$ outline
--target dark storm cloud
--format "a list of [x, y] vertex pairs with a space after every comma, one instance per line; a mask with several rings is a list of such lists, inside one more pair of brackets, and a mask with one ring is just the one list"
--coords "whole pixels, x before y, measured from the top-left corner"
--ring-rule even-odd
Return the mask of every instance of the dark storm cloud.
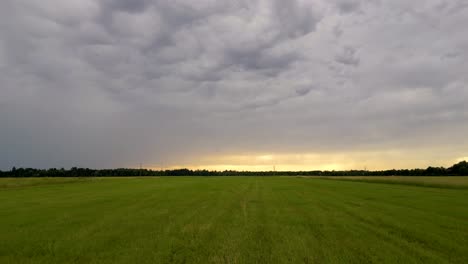
[[335, 60], [339, 63], [347, 65], [358, 66], [360, 61], [361, 60], [357, 57], [355, 48], [351, 47], [344, 47], [342, 51], [340, 51], [340, 53], [335, 56]]
[[360, 5], [360, 1], [352, 0], [338, 0], [336, 5], [340, 13], [344, 13], [344, 14], [353, 12], [359, 9]]
[[119, 10], [127, 12], [141, 12], [145, 10], [149, 5], [152, 2], [149, 0], [134, 0], [130, 1], [124, 0], [110, 0], [106, 1], [102, 1], [106, 4], [107, 4], [106, 8], [116, 9]]
[[452, 157], [467, 155], [457, 150], [467, 132], [467, 80], [468, 38], [465, 33], [468, 14], [465, 1], [426, 0], [416, 3], [405, 1], [342, 0], [330, 1], [235, 0], [227, 1], [203, 0], [140, 0], [134, 1], [112, 0], [8, 0], [0, 2], [0, 168], [5, 169], [14, 166], [82, 166], [99, 167], [134, 166], [140, 162], [150, 165], [170, 165], [186, 161], [196, 164], [199, 157], [245, 152], [342, 152], [365, 149], [414, 148], [428, 141], [435, 148], [453, 148]]

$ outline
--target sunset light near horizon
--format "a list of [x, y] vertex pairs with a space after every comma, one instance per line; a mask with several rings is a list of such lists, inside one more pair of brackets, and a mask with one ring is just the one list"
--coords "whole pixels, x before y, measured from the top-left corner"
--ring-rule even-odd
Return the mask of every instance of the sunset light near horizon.
[[467, 4], [463, 1], [426, 0], [422, 1], [298, 0], [174, 1], [124, 0], [6, 0], [0, 4], [0, 171], [15, 167], [51, 168], [72, 167], [107, 168], [138, 167], [140, 163], [149, 168], [172, 168], [181, 167], [223, 170], [289, 170], [314, 170], [420, 168], [431, 166], [448, 166], [468, 155], [468, 67]]

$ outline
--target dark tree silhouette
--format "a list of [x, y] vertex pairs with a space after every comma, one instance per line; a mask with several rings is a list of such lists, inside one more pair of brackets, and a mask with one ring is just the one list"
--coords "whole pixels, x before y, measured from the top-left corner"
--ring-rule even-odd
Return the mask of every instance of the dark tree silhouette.
[[0, 177], [105, 177], [138, 176], [280, 176], [372, 176], [468, 176], [468, 162], [462, 161], [449, 168], [439, 167], [429, 167], [426, 169], [397, 169], [378, 171], [357, 170], [339, 171], [254, 171], [234, 171], [230, 170], [222, 171], [194, 170], [185, 169], [165, 170], [131, 169], [126, 168], [110, 169], [94, 169], [73, 167], [69, 170], [52, 168], [48, 169], [20, 168], [13, 167], [10, 171], [0, 171]]

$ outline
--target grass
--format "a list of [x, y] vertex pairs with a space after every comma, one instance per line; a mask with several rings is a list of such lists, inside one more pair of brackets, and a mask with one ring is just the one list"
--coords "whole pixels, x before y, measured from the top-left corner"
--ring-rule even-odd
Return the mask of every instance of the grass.
[[338, 177], [332, 176], [334, 177], [322, 177], [327, 179], [342, 180], [365, 182], [380, 183], [391, 184], [408, 185], [428, 187], [443, 188], [464, 189], [468, 189], [468, 177], [452, 176], [390, 176], [342, 176]]
[[430, 188], [416, 186], [288, 177], [162, 177], [157, 178], [53, 179], [0, 179], [0, 263], [468, 263], [468, 189]]
[[54, 184], [71, 183], [75, 183], [88, 181], [95, 180], [99, 180], [99, 178], [71, 178], [65, 177], [61, 178], [22, 178], [21, 179], [17, 178], [0, 178], [0, 190], [7, 188], [23, 187], [30, 186], [43, 185]]

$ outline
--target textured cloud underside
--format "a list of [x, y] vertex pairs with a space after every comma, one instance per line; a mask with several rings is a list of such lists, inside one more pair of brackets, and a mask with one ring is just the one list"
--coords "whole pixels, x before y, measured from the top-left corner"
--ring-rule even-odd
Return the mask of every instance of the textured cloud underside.
[[[344, 153], [393, 150], [424, 158], [430, 150], [430, 161], [439, 160], [443, 164], [467, 154], [468, 114], [468, 33], [468, 4], [463, 0], [386, 1], [376, 0], [343, 0], [321, 1], [293, 0], [248, 0], [226, 1], [204, 0], [67, 0], [8, 0], [0, 2], [0, 169], [12, 166], [81, 166], [100, 167], [133, 166], [139, 162], [150, 164], [200, 164], [200, 158], [247, 153]], [[441, 152], [439, 159], [432, 152]]]

